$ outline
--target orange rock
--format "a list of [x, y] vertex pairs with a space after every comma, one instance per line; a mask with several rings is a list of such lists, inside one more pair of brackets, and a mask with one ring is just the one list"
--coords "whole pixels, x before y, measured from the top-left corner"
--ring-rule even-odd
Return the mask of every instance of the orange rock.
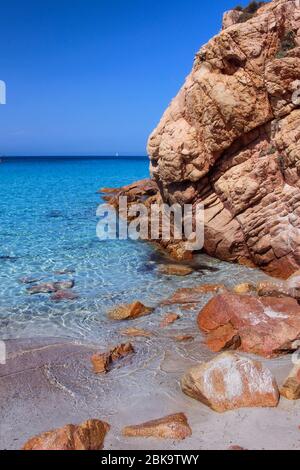
[[185, 414], [181, 413], [177, 413], [163, 418], [154, 420], [138, 425], [128, 426], [123, 429], [122, 434], [127, 437], [148, 437], [179, 440], [182, 440], [192, 435], [192, 432], [187, 420]]
[[282, 396], [289, 400], [296, 400], [300, 399], [300, 365], [295, 365], [281, 388], [280, 392]]
[[255, 287], [253, 284], [247, 283], [243, 283], [235, 286], [233, 290], [236, 294], [247, 294], [252, 292], [255, 291]]
[[95, 354], [91, 357], [91, 361], [93, 366], [93, 372], [97, 374], [104, 373], [104, 374], [108, 372], [108, 370], [110, 362], [110, 354], [106, 353], [98, 353], [100, 354]]
[[209, 293], [215, 293], [222, 290], [226, 290], [225, 286], [221, 284], [205, 284], [194, 287], [188, 288], [181, 288], [176, 291], [170, 298], [162, 302], [163, 305], [182, 304], [191, 304], [200, 302], [203, 298], [203, 295]]
[[180, 315], [173, 313], [168, 313], [161, 322], [160, 325], [161, 328], [164, 328], [172, 324], [176, 321], [181, 318]]
[[102, 450], [105, 437], [110, 428], [109, 424], [100, 420], [92, 419], [80, 425], [76, 425], [70, 424], [60, 428], [40, 434], [32, 438], [23, 446], [23, 450]]
[[158, 271], [159, 269], [159, 273], [166, 275], [181, 276], [186, 276], [192, 273], [193, 273], [193, 269], [190, 267], [185, 265], [175, 264], [168, 264], [164, 265], [160, 265]]
[[178, 342], [185, 342], [190, 341], [194, 339], [194, 336], [190, 335], [177, 335], [179, 336], [175, 336], [174, 339]]
[[121, 344], [117, 346], [112, 349], [107, 353], [100, 353], [94, 354], [91, 358], [92, 363], [94, 372], [97, 374], [103, 373], [107, 373], [109, 369], [110, 364], [129, 355], [134, 353], [135, 351], [131, 343], [124, 343], [126, 344]]
[[133, 319], [150, 314], [155, 309], [144, 306], [141, 302], [137, 301], [135, 303], [129, 304], [121, 305], [108, 312], [108, 317], [112, 320], [124, 320]]
[[258, 297], [246, 295], [238, 295], [230, 293], [226, 293], [214, 297], [200, 312], [198, 316], [198, 327], [207, 334], [206, 343], [210, 349], [216, 352], [228, 347], [233, 348], [238, 348], [243, 351], [269, 357], [275, 357], [281, 354], [293, 351], [297, 348], [295, 343], [300, 337], [300, 307], [295, 299], [290, 298]]
[[276, 407], [279, 400], [279, 391], [275, 380], [269, 370], [260, 363], [234, 353], [227, 352], [216, 357], [211, 361], [192, 368], [185, 374], [181, 381], [181, 386], [184, 393], [193, 398], [200, 401], [214, 410], [221, 413], [230, 410], [247, 407]]
[[141, 337], [150, 337], [154, 334], [146, 330], [135, 328], [129, 328], [124, 330], [123, 330], [119, 333], [124, 336]]
[[135, 351], [131, 343], [126, 343], [117, 346], [110, 351], [110, 359], [113, 363], [114, 362], [129, 355], [134, 353]]

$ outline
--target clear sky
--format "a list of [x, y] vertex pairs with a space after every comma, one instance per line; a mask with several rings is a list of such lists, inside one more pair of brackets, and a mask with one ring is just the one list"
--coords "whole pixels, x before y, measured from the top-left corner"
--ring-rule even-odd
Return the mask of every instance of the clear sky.
[[247, 4], [247, 1], [230, 0], [127, 0], [1, 0], [1, 29], [0, 79], [7, 83], [7, 105], [0, 105], [0, 155], [108, 155], [117, 153], [129, 155], [145, 155], [148, 136], [159, 120], [165, 108], [181, 86], [192, 65], [194, 56], [198, 49], [220, 30], [222, 13], [238, 4]]

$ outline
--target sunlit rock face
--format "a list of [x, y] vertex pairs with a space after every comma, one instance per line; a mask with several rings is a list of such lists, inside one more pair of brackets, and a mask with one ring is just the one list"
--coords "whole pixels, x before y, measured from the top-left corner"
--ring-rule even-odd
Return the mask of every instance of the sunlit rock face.
[[192, 203], [203, 202], [205, 207], [205, 248], [206, 252], [221, 259], [256, 265], [277, 276], [287, 277], [300, 267], [300, 101], [297, 91], [300, 87], [300, 0], [275, 0], [263, 6], [247, 21], [238, 23], [240, 15], [226, 15], [232, 19], [223, 25], [223, 30], [197, 53], [192, 70], [181, 89], [164, 114], [159, 124], [150, 137], [148, 147], [151, 163], [151, 171], [159, 186], [163, 199], [167, 202]]

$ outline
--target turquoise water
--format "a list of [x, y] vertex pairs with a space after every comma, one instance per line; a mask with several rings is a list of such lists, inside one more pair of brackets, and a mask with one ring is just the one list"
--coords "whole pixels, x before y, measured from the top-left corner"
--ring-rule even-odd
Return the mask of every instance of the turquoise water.
[[[111, 325], [107, 321], [105, 313], [112, 306], [137, 299], [152, 305], [173, 292], [176, 288], [201, 282], [223, 282], [227, 272], [231, 282], [240, 282], [242, 274], [241, 268], [221, 263], [223, 272], [220, 268], [220, 263], [214, 260], [209, 263], [218, 267], [219, 271], [203, 270], [185, 278], [163, 277], [156, 270], [159, 255], [150, 244], [128, 241], [100, 241], [96, 235], [97, 216], [96, 211], [101, 200], [97, 190], [101, 187], [117, 187], [148, 176], [148, 159], [107, 160], [56, 160], [3, 162], [0, 166], [0, 330], [2, 339], [41, 335], [46, 336], [62, 336], [94, 339], [111, 330]], [[75, 282], [74, 290], [79, 296], [77, 300], [54, 303], [48, 294], [30, 295], [26, 292], [26, 286], [19, 281], [25, 277], [34, 277], [42, 282], [72, 278]], [[69, 274], [59, 275], [55, 272], [69, 270]]]

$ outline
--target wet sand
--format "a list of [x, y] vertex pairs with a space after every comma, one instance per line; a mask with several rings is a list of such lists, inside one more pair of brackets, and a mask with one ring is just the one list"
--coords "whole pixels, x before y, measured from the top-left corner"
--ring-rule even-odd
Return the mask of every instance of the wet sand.
[[[86, 344], [62, 338], [42, 338], [11, 340], [7, 341], [8, 360], [6, 366], [0, 366], [0, 449], [19, 449], [32, 435], [70, 423], [79, 423], [89, 418], [99, 418], [111, 423], [111, 429], [106, 438], [104, 448], [117, 450], [154, 449], [182, 450], [225, 449], [232, 445], [238, 445], [248, 449], [298, 449], [300, 445], [300, 401], [291, 402], [282, 398], [277, 409], [242, 409], [221, 414], [215, 413], [204, 405], [186, 396], [181, 392], [179, 380], [186, 369], [201, 360], [207, 360], [213, 356], [202, 343], [202, 338], [193, 325], [193, 312], [186, 312], [190, 316], [189, 327], [185, 327], [185, 333], [196, 333], [195, 340], [187, 343], [175, 343], [171, 336], [184, 333], [180, 327], [176, 326], [160, 331], [152, 338], [131, 339], [136, 349], [136, 354], [123, 360], [106, 375], [93, 375], [89, 358], [95, 351], [103, 349], [103, 345], [92, 343]], [[123, 426], [161, 417], [174, 412], [185, 412], [193, 432], [192, 437], [181, 442], [153, 439], [125, 438], [120, 434]], [[291, 367], [291, 355], [278, 359], [264, 360], [274, 373], [280, 385]], [[127, 326], [129, 322], [120, 324], [120, 329]], [[116, 341], [124, 341], [124, 337], [116, 337]]]

